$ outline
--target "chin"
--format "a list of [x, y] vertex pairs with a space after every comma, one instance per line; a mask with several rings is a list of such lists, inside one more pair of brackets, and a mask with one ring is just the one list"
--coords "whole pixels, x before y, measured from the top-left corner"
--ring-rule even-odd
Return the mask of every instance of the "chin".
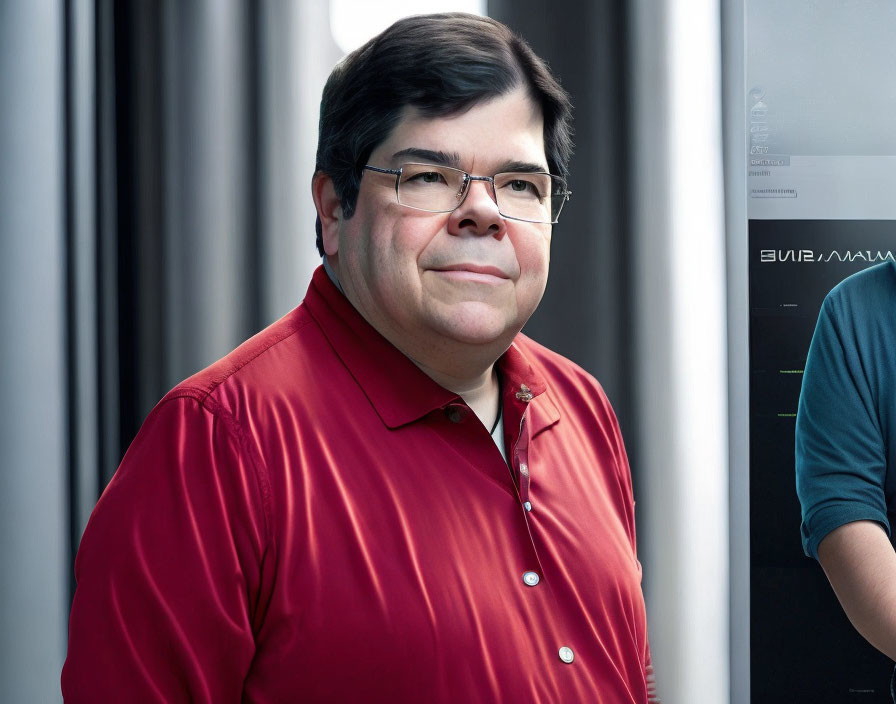
[[[471, 346], [483, 347], [492, 345], [506, 347], [516, 334], [505, 331], [475, 330], [463, 329], [465, 330], [454, 330], [446, 331], [445, 336], [455, 342]], [[508, 339], [507, 343], [503, 342]]]
[[438, 321], [437, 327], [445, 337], [464, 344], [473, 345], [489, 345], [494, 344], [506, 347], [523, 326], [517, 326], [515, 317], [507, 315], [504, 311], [480, 303], [464, 305], [461, 311], [454, 310], [451, 316]]

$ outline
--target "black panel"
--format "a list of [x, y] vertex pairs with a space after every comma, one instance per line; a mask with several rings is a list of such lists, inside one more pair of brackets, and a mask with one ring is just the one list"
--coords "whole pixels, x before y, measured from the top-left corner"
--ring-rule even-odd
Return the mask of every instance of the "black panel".
[[803, 554], [800, 538], [800, 509], [795, 490], [794, 459], [794, 428], [803, 368], [820, 307], [826, 293], [844, 278], [896, 254], [896, 221], [838, 221], [750, 220], [749, 227], [750, 329], [750, 532], [751, 554], [751, 698], [753, 702], [811, 702], [815, 704], [851, 702], [888, 703], [892, 662], [863, 640], [846, 618], [819, 564]]

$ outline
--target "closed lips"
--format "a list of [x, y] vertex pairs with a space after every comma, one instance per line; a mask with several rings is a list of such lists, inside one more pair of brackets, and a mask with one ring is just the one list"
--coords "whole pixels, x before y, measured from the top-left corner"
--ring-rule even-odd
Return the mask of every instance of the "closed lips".
[[484, 266], [472, 264], [458, 264], [434, 269], [434, 271], [447, 272], [457, 272], [461, 273], [465, 272], [469, 273], [486, 275], [509, 280], [510, 276], [500, 269], [493, 266]]

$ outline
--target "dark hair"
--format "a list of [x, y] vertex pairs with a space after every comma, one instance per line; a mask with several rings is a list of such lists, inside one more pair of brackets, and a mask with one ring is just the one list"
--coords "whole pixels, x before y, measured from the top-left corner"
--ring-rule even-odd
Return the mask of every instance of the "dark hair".
[[[399, 120], [405, 107], [411, 105], [430, 118], [457, 115], [484, 101], [502, 95], [521, 85], [526, 86], [543, 115], [545, 152], [551, 173], [566, 177], [572, 148], [571, 105], [569, 97], [543, 62], [522, 38], [494, 19], [462, 13], [415, 15], [398, 21], [346, 57], [332, 71], [323, 90], [320, 112], [319, 135], [315, 172], [324, 172], [332, 178], [345, 217], [351, 217], [357, 200], [362, 169], [373, 149], [387, 138]], [[319, 217], [316, 224], [318, 250], [324, 255]]]

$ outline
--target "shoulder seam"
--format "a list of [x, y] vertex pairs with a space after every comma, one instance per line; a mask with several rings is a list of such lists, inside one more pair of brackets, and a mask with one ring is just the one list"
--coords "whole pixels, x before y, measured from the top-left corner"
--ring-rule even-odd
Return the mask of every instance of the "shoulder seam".
[[272, 515], [272, 496], [267, 469], [263, 459], [249, 440], [248, 435], [233, 414], [202, 389], [188, 388], [179, 389], [173, 394], [166, 397], [159, 405], [178, 399], [192, 399], [204, 410], [222, 421], [227, 429], [237, 441], [239, 448], [244, 452], [252, 467], [258, 491], [261, 498], [263, 515], [265, 524], [264, 529], [266, 544], [271, 545], [273, 537]]
[[[309, 315], [309, 318], [269, 345], [259, 350], [246, 359], [230, 368], [206, 388], [191, 386], [175, 387], [168, 398], [175, 398], [182, 395], [187, 395], [203, 403], [205, 397], [209, 397], [218, 387], [239, 371], [254, 361], [259, 357], [294, 335], [308, 325], [316, 322]], [[204, 394], [204, 398], [199, 398], [195, 393]]]

